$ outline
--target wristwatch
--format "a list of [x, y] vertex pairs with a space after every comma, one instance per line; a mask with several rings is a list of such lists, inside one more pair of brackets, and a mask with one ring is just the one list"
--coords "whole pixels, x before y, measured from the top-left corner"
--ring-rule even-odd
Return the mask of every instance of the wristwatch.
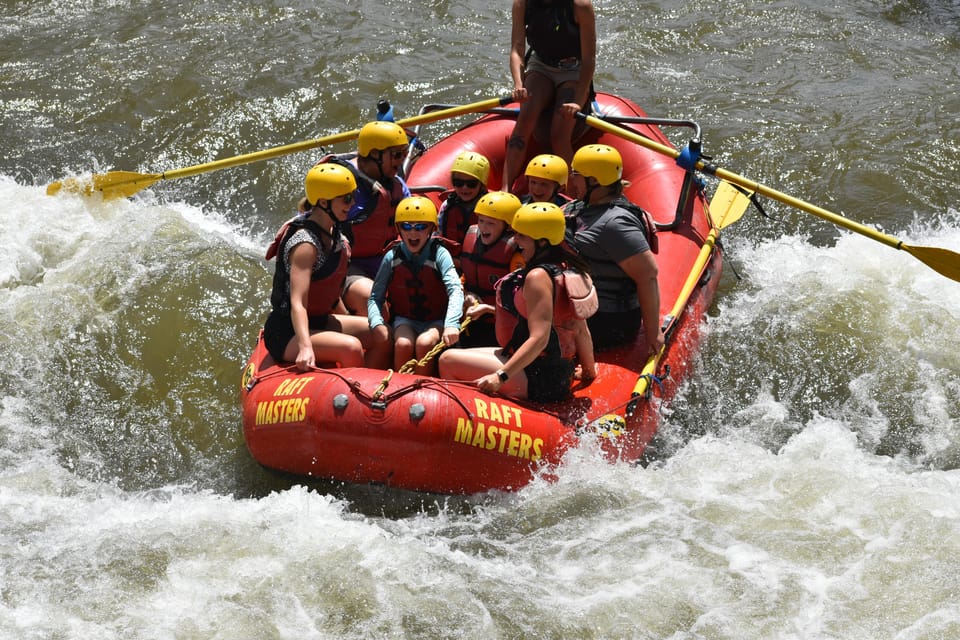
[[505, 370], [501, 369], [495, 372], [497, 376], [501, 382], [501, 383], [506, 382], [509, 378], [509, 377]]

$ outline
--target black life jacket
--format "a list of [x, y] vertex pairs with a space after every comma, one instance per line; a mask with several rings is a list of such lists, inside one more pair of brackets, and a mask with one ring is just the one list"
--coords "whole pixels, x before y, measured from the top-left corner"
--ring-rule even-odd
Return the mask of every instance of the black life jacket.
[[312, 269], [308, 297], [307, 315], [314, 317], [330, 313], [337, 305], [346, 276], [347, 268], [351, 253], [349, 243], [341, 234], [338, 227], [334, 227], [334, 234], [329, 233], [312, 220], [296, 217], [283, 225], [269, 247], [265, 256], [267, 260], [277, 256], [271, 295], [271, 304], [274, 311], [290, 315], [290, 275], [284, 257], [285, 248], [291, 237], [300, 229], [304, 229], [313, 236], [317, 246], [322, 247], [321, 239], [325, 236], [332, 240], [331, 252], [319, 269]]
[[570, 359], [576, 355], [576, 347], [574, 327], [578, 317], [573, 311], [573, 307], [565, 288], [563, 276], [563, 267], [555, 264], [544, 263], [512, 272], [497, 282], [496, 305], [496, 331], [498, 342], [507, 353], [512, 353], [529, 338], [529, 330], [522, 290], [526, 276], [532, 269], [543, 268], [551, 277], [554, 290], [554, 307], [553, 322], [547, 346], [542, 355], [554, 359]]
[[558, 0], [554, 2], [546, 3], [535, 0], [527, 0], [524, 19], [526, 28], [526, 39], [532, 51], [536, 52], [537, 56], [550, 66], [556, 66], [561, 59], [570, 58], [581, 59], [580, 34], [580, 27], [575, 21], [573, 0]]

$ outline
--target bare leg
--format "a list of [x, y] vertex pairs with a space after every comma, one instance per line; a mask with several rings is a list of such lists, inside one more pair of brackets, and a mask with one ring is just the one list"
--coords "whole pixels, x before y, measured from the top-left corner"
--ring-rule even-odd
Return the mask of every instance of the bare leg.
[[[450, 379], [472, 382], [501, 368], [508, 358], [503, 355], [501, 349], [494, 347], [479, 347], [467, 349], [452, 349], [442, 353], [439, 362], [439, 369], [440, 377]], [[513, 375], [500, 387], [499, 394], [520, 398], [525, 398], [527, 394], [527, 379], [525, 373], [521, 371]]]
[[[360, 340], [355, 336], [344, 334], [337, 330], [325, 330], [311, 334], [311, 341], [317, 363], [338, 363], [343, 367], [358, 367], [364, 364], [363, 346]], [[296, 361], [299, 352], [295, 336], [287, 345], [283, 358], [288, 361]]]
[[514, 182], [522, 170], [522, 165], [526, 159], [527, 151], [527, 146], [540, 114], [553, 103], [554, 92], [552, 81], [541, 73], [528, 73], [525, 80], [525, 85], [529, 92], [530, 97], [520, 105], [520, 109], [514, 129], [508, 141], [504, 160], [502, 190], [511, 191]]
[[366, 317], [367, 313], [367, 301], [370, 296], [373, 284], [373, 279], [362, 277], [354, 280], [346, 289], [343, 293], [342, 300], [346, 308], [347, 312], [353, 315]]
[[[576, 120], [572, 118], [564, 117], [556, 106], [552, 114], [550, 136], [553, 146], [553, 153], [563, 158], [569, 165], [573, 158], [572, 135]], [[556, 103], [557, 107], [564, 103], [574, 101], [574, 84], [568, 83], [558, 86]]]
[[367, 367], [381, 369], [385, 369], [389, 367], [391, 360], [393, 344], [392, 340], [380, 341], [376, 339], [365, 317], [342, 315], [332, 315], [329, 320], [328, 328], [357, 338], [365, 351], [364, 362]]
[[[419, 361], [440, 341], [441, 334], [439, 329], [431, 327], [416, 337], [416, 356]], [[433, 375], [436, 369], [436, 361], [433, 360], [422, 367], [417, 367], [416, 373], [420, 375]]]
[[405, 324], [395, 327], [394, 356], [394, 369], [399, 370], [409, 361], [414, 358], [415, 352], [416, 335], [412, 326]]

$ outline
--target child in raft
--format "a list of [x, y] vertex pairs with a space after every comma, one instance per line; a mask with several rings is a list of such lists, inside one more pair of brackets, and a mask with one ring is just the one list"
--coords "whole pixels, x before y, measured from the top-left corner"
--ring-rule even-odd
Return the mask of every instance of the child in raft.
[[507, 192], [493, 191], [480, 198], [475, 207], [477, 223], [469, 228], [464, 239], [460, 259], [460, 263], [465, 292], [464, 312], [472, 320], [461, 336], [460, 345], [466, 347], [493, 346], [497, 345], [494, 321], [496, 283], [512, 270], [511, 263], [519, 251], [512, 240], [513, 232], [510, 224], [521, 203], [517, 197]]
[[490, 168], [489, 160], [481, 154], [471, 151], [466, 151], [458, 154], [451, 166], [451, 180], [453, 188], [441, 195], [442, 204], [438, 214], [439, 235], [455, 243], [452, 252], [455, 258], [459, 256], [460, 248], [469, 227], [476, 223], [475, 207], [480, 198], [487, 193], [487, 184]]
[[[392, 329], [394, 344], [394, 368], [399, 369], [414, 357], [420, 360], [441, 341], [448, 347], [459, 341], [459, 327], [463, 304], [463, 291], [460, 278], [444, 239], [434, 235], [437, 225], [437, 210], [431, 199], [421, 196], [413, 196], [401, 200], [396, 209], [395, 222], [400, 238], [389, 247], [376, 275], [367, 307], [369, 326], [377, 339], [387, 339]], [[430, 375], [435, 368], [435, 361], [414, 369], [417, 374]], [[388, 302], [392, 318], [392, 328], [384, 322], [384, 307]]]
[[551, 154], [541, 154], [531, 159], [526, 168], [525, 175], [527, 182], [527, 194], [521, 197], [522, 204], [527, 204], [533, 202], [546, 202], [556, 204], [562, 208], [573, 200], [561, 192], [567, 182], [569, 170], [567, 163], [561, 157]]

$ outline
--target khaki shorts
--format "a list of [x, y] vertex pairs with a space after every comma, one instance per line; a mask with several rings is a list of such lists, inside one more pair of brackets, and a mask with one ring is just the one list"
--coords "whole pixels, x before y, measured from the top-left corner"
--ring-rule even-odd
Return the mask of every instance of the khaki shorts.
[[552, 80], [554, 86], [570, 82], [577, 82], [580, 77], [581, 62], [577, 59], [576, 63], [569, 66], [557, 67], [549, 66], [539, 58], [534, 51], [527, 62], [525, 69], [526, 73], [536, 72], [546, 76]]

